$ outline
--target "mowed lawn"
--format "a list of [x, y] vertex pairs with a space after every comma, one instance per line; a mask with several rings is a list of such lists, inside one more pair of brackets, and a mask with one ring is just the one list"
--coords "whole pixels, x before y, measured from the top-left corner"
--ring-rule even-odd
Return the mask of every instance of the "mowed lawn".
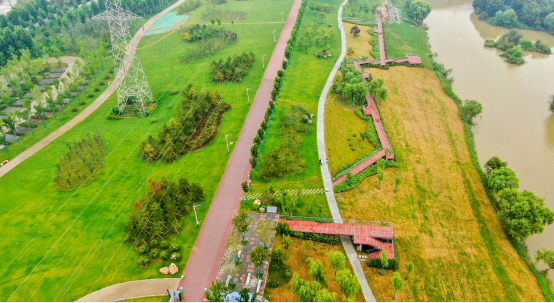
[[[316, 115], [312, 119], [313, 123], [308, 134], [301, 134], [302, 142], [299, 152], [306, 161], [306, 168], [299, 173], [283, 177], [266, 180], [261, 180], [257, 174], [253, 184], [253, 193], [259, 193], [273, 185], [275, 190], [288, 189], [312, 189], [323, 188], [321, 173], [317, 149], [317, 111], [320, 94], [340, 52], [340, 33], [338, 29], [336, 15], [341, 2], [337, 0], [321, 0], [317, 3], [326, 3], [334, 6], [333, 12], [326, 14], [326, 18], [318, 27], [328, 30], [328, 23], [334, 29], [335, 34], [330, 43], [332, 57], [328, 59], [318, 58], [314, 55], [315, 45], [306, 50], [300, 48], [298, 43], [293, 52], [289, 65], [286, 70], [284, 82], [269, 131], [263, 151], [260, 157], [259, 167], [265, 155], [281, 143], [281, 139], [279, 135], [280, 119], [287, 114], [292, 105], [301, 106], [311, 114]], [[310, 195], [305, 200], [315, 203], [312, 213], [309, 212], [310, 204], [301, 202], [294, 215], [304, 216], [319, 216], [319, 210], [321, 206], [321, 217], [331, 217], [325, 194], [318, 195]], [[307, 31], [308, 25], [317, 22], [310, 9], [306, 9], [298, 35], [299, 38]]]
[[[325, 145], [329, 163], [330, 170], [332, 175], [338, 171], [342, 165], [354, 162], [360, 157], [372, 152], [374, 148], [368, 140], [363, 138], [362, 142], [358, 142], [361, 138], [360, 132], [366, 132], [367, 126], [367, 122], [359, 118], [354, 111], [361, 106], [349, 107], [349, 100], [342, 100], [337, 94], [329, 93], [325, 105]], [[356, 150], [352, 150], [348, 144], [354, 141], [353, 145]], [[352, 136], [356, 133], [356, 137]]]
[[[544, 301], [536, 279], [507, 239], [493, 208], [486, 195], [480, 178], [471, 162], [458, 109], [454, 101], [445, 95], [435, 74], [423, 68], [394, 67], [389, 70], [370, 69], [374, 77], [383, 77], [390, 97], [380, 108], [382, 118], [395, 152], [399, 166], [398, 170], [387, 169], [381, 190], [377, 189], [377, 177], [368, 178], [356, 189], [342, 193], [342, 199], [339, 204], [344, 219], [386, 221], [394, 223], [396, 251], [400, 261], [400, 272], [405, 275], [404, 265], [411, 261], [415, 263], [415, 271], [405, 283], [405, 289], [397, 294], [397, 300], [404, 301]], [[391, 301], [393, 292], [391, 280], [393, 271], [386, 271], [386, 276], [381, 276], [380, 269], [364, 267], [371, 287], [378, 301]], [[397, 172], [402, 176], [402, 182], [396, 195], [394, 185]]]
[[[0, 246], [0, 274], [2, 281], [0, 288], [0, 300], [36, 301], [75, 300], [91, 292], [115, 283], [139, 279], [167, 277], [158, 272], [158, 268], [171, 262], [158, 262], [145, 269], [140, 269], [137, 263], [139, 255], [124, 239], [125, 222], [134, 202], [142, 198], [148, 178], [160, 179], [163, 175], [171, 180], [186, 177], [192, 182], [200, 183], [205, 193], [205, 199], [197, 210], [200, 222], [205, 217], [227, 162], [227, 155], [224, 134], [232, 133], [231, 141], [235, 141], [249, 109], [246, 99], [245, 87], [252, 87], [251, 98], [255, 93], [263, 75], [261, 54], [271, 55], [274, 48], [272, 33], [274, 29], [282, 30], [281, 11], [288, 12], [288, 0], [270, 1], [248, 1], [249, 7], [238, 3], [247, 10], [246, 21], [259, 22], [261, 17], [269, 24], [243, 25], [224, 25], [238, 32], [239, 42], [213, 57], [189, 64], [181, 64], [177, 58], [187, 45], [180, 40], [178, 31], [166, 36], [151, 36], [144, 38], [139, 47], [159, 41], [138, 51], [154, 94], [161, 102], [151, 117], [143, 119], [106, 120], [106, 115], [117, 102], [114, 95], [89, 118], [10, 172], [0, 180], [1, 229], [0, 236], [3, 240]], [[139, 158], [138, 144], [149, 135], [157, 135], [159, 128], [175, 114], [182, 95], [170, 95], [169, 91], [182, 89], [191, 82], [199, 89], [204, 85], [211, 89], [217, 88], [223, 96], [223, 102], [231, 103], [232, 109], [224, 115], [219, 135], [204, 149], [181, 157], [173, 163], [158, 162], [147, 164]], [[72, 192], [59, 191], [55, 188], [56, 168], [59, 156], [67, 152], [66, 143], [97, 131], [106, 139], [108, 152], [102, 173], [89, 185]], [[253, 51], [258, 59], [242, 83], [212, 84], [208, 74], [210, 61], [243, 51]], [[198, 233], [193, 214], [184, 219], [183, 228], [176, 241], [181, 245], [182, 261], [176, 263], [182, 272]], [[225, 5], [230, 9], [238, 2], [230, 1]]]

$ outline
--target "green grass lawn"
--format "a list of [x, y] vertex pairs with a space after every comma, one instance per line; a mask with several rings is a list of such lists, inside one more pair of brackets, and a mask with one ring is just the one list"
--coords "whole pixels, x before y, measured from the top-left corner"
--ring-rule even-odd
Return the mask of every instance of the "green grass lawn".
[[410, 22], [406, 21], [400, 24], [383, 24], [385, 44], [386, 48], [386, 57], [404, 57], [408, 53], [419, 53], [424, 65], [427, 69], [432, 70], [429, 54], [431, 54], [430, 46], [428, 42], [427, 32]]
[[118, 302], [168, 302], [169, 300], [169, 296], [165, 295], [166, 296], [156, 296], [142, 297], [117, 301]]
[[[280, 118], [287, 113], [291, 105], [301, 105], [310, 113], [315, 115], [308, 134], [302, 134], [302, 143], [299, 152], [306, 161], [306, 167], [302, 172], [277, 179], [262, 180], [256, 176], [253, 182], [253, 193], [259, 193], [273, 186], [276, 190], [287, 189], [297, 189], [301, 188], [308, 189], [323, 188], [317, 148], [317, 109], [320, 95], [330, 72], [336, 61], [336, 57], [340, 54], [340, 33], [337, 27], [336, 15], [341, 1], [337, 0], [326, 0], [317, 2], [330, 4], [334, 6], [333, 12], [326, 14], [326, 18], [319, 27], [329, 26], [335, 30], [335, 35], [330, 43], [332, 57], [328, 59], [320, 59], [314, 56], [315, 46], [310, 47], [307, 51], [296, 46], [287, 69], [284, 81], [269, 132], [264, 148], [260, 158], [263, 163], [263, 156], [276, 147], [282, 142], [279, 134]], [[319, 194], [308, 197], [301, 201], [300, 206], [295, 210], [295, 215], [304, 216], [319, 216], [319, 208], [321, 208], [321, 217], [331, 217], [325, 195]], [[308, 8], [303, 18], [299, 33], [299, 37], [306, 31], [308, 23], [318, 23]], [[313, 200], [314, 210], [310, 213], [311, 208], [308, 200]], [[246, 208], [244, 202], [241, 207]]]
[[[42, 124], [37, 126], [34, 130], [34, 135], [30, 132], [24, 136], [20, 136], [20, 142], [15, 142], [9, 145], [8, 146], [8, 153], [4, 149], [0, 150], [0, 161], [11, 160], [21, 153], [47, 136], [72, 119], [93, 102], [108, 86], [108, 81], [113, 80], [114, 74], [109, 72], [113, 67], [111, 60], [104, 64], [104, 70], [100, 70], [100, 75], [93, 79], [91, 81], [86, 87], [86, 92], [81, 91], [78, 97], [73, 98], [72, 104], [67, 104], [64, 108], [64, 112], [60, 111], [56, 113], [56, 117], [53, 116], [49, 119], [45, 121], [46, 127]], [[111, 75], [109, 79], [104, 79], [107, 74]], [[77, 112], [72, 111], [73, 108], [78, 108]], [[100, 81], [104, 81], [104, 85], [100, 85]], [[99, 88], [99, 91], [95, 91], [95, 88]], [[86, 104], [80, 104], [83, 100]], [[90, 94], [94, 95], [91, 97], [87, 96]], [[4, 143], [2, 139], [0, 144]]]
[[[254, 95], [263, 75], [261, 54], [271, 55], [274, 47], [272, 33], [274, 29], [282, 29], [282, 24], [233, 25], [239, 36], [239, 43], [230, 47], [213, 57], [189, 64], [179, 63], [178, 56], [186, 46], [175, 31], [160, 41], [164, 34], [145, 37], [138, 46], [151, 45], [138, 51], [155, 97], [162, 101], [150, 118], [108, 121], [105, 116], [117, 102], [114, 95], [87, 119], [3, 177], [0, 184], [1, 208], [0, 221], [4, 223], [0, 232], [3, 241], [0, 247], [0, 272], [3, 278], [0, 293], [0, 300], [17, 300], [64, 301], [75, 300], [93, 291], [115, 283], [140, 279], [165, 277], [158, 273], [158, 268], [171, 262], [158, 262], [145, 269], [138, 268], [137, 261], [140, 255], [128, 244], [123, 242], [125, 222], [134, 202], [143, 196], [147, 178], [158, 179], [165, 175], [170, 179], [182, 177], [201, 184], [205, 193], [205, 199], [197, 210], [201, 223], [206, 214], [227, 162], [225, 139], [224, 134], [232, 133], [231, 142], [236, 140], [249, 109], [246, 99], [245, 87], [253, 87], [249, 94]], [[173, 163], [157, 162], [148, 164], [139, 159], [138, 144], [150, 134], [157, 135], [158, 129], [173, 116], [181, 97], [167, 92], [185, 87], [190, 82], [199, 88], [203, 85], [220, 90], [224, 101], [233, 107], [223, 118], [219, 135], [204, 149], [183, 156]], [[66, 142], [97, 131], [106, 139], [108, 152], [102, 172], [93, 183], [75, 191], [63, 192], [55, 188], [56, 167], [59, 155], [67, 152]], [[253, 51], [258, 59], [242, 83], [210, 83], [209, 62], [241, 51]], [[281, 21], [280, 11], [288, 11], [288, 0], [264, 2], [256, 0], [243, 7], [253, 19], [257, 20], [263, 10], [278, 12], [264, 17], [267, 22]], [[182, 231], [177, 238], [183, 258], [177, 265], [182, 271], [198, 234], [193, 214], [184, 219]], [[243, 4], [231, 0], [227, 5], [231, 7]], [[158, 119], [159, 123], [150, 123]]]

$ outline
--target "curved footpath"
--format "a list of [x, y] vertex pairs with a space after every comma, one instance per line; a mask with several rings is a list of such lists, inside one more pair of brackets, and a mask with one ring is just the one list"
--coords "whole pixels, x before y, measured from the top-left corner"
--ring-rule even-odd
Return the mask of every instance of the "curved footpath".
[[[125, 68], [98, 98], [86, 108], [81, 113], [71, 120], [31, 147], [13, 159], [7, 164], [0, 169], [0, 178], [2, 177], [15, 167], [29, 158], [81, 122], [85, 119], [97, 109], [114, 93], [126, 74], [127, 67]], [[147, 21], [137, 32], [131, 41], [132, 46], [127, 52], [126, 57], [133, 56], [140, 40], [145, 34], [149, 27], [155, 23], [159, 17], [174, 9], [179, 5], [185, 2], [187, 0], [179, 0], [161, 12], [157, 14]]]
[[[342, 21], [342, 11], [344, 6], [349, 0], [345, 0], [341, 5], [338, 12], [338, 25], [341, 32], [341, 53], [333, 69], [330, 74], [321, 94], [318, 106], [317, 127], [317, 138], [319, 159], [327, 159], [325, 146], [324, 123], [324, 116], [326, 99], [335, 76], [341, 65], [346, 55], [346, 37]], [[350, 238], [342, 236], [341, 240], [347, 255], [360, 284], [364, 297], [367, 302], [377, 302], [370, 288], [355, 249]], [[335, 223], [343, 223], [343, 222], [334, 194], [332, 181], [327, 164], [321, 166], [322, 176], [326, 192], [327, 200]]]
[[160, 296], [167, 295], [167, 289], [176, 290], [180, 280], [179, 278], [166, 278], [164, 279], [152, 279], [132, 281], [112, 285], [89, 294], [88, 295], [77, 300], [77, 302], [110, 302], [133, 298], [155, 296]]
[[184, 272], [184, 277], [179, 286], [184, 288], [185, 301], [204, 301], [204, 288], [209, 288], [216, 278], [224, 253], [228, 237], [232, 229], [231, 221], [237, 212], [242, 198], [241, 182], [247, 179], [250, 168], [249, 159], [251, 146], [259, 126], [264, 119], [264, 115], [269, 105], [274, 79], [282, 65], [286, 45], [296, 20], [302, 0], [295, 0], [292, 6], [285, 24], [274, 50], [260, 85], [227, 165], [212, 202], [202, 228], [194, 246]]

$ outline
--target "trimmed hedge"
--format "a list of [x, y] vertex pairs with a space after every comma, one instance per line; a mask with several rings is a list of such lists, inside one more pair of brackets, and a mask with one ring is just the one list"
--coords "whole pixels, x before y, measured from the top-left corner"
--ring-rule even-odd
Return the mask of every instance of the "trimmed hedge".
[[[372, 165], [367, 168], [361, 172], [355, 175], [351, 178], [350, 182], [346, 181], [339, 184], [334, 187], [334, 192], [343, 192], [354, 189], [361, 184], [364, 179], [373, 175], [377, 174], [377, 165]], [[398, 163], [388, 159], [385, 163], [385, 168], [390, 167], [398, 167]]]
[[276, 232], [282, 235], [286, 235], [297, 238], [307, 240], [311, 240], [315, 242], [319, 242], [334, 245], [340, 244], [340, 237], [335, 235], [325, 235], [312, 233], [308, 233], [296, 232], [291, 230], [289, 224], [283, 222], [279, 222], [276, 228]]
[[[399, 262], [398, 258], [394, 258], [396, 259], [389, 259], [388, 264], [389, 265], [385, 267], [385, 269], [390, 270], [398, 270], [399, 268]], [[381, 269], [381, 262], [380, 258], [376, 258], [374, 259], [368, 259], [366, 262], [367, 266]]]
[[366, 136], [375, 149], [379, 149], [382, 147], [376, 130], [373, 121], [373, 117], [371, 116], [364, 116], [362, 108], [358, 108], [355, 110], [355, 114], [361, 119], [367, 122]]

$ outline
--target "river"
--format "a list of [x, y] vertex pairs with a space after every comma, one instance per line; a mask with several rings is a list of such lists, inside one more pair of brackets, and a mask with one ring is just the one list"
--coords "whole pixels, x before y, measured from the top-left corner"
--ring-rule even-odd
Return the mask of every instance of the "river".
[[[547, 102], [548, 96], [554, 94], [554, 55], [526, 54], [526, 64], [519, 67], [504, 62], [498, 50], [483, 47], [485, 39], [495, 39], [509, 30], [489, 25], [473, 14], [472, 0], [429, 0], [434, 9], [425, 21], [429, 28], [428, 32], [432, 51], [438, 55], [437, 60], [453, 70], [453, 89], [460, 98], [477, 100], [483, 104], [483, 114], [475, 120], [477, 124], [474, 128], [476, 147], [481, 165], [495, 155], [508, 162], [510, 168], [515, 171], [520, 180], [520, 190], [529, 190], [544, 198], [547, 205], [554, 210], [554, 115], [550, 113]], [[530, 237], [527, 243], [531, 253], [542, 247], [554, 249], [554, 224], [545, 229], [544, 233]], [[539, 39], [554, 48], [554, 36], [545, 33], [519, 30], [525, 40]]]

